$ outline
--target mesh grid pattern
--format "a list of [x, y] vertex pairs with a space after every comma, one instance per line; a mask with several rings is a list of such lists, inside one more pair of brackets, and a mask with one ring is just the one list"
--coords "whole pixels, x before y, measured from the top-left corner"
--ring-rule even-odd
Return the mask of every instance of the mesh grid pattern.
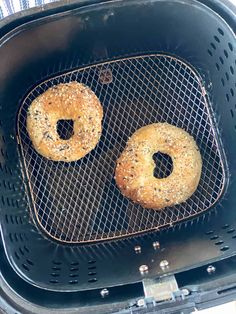
[[[215, 203], [222, 193], [224, 185], [225, 177], [221, 153], [217, 140], [204, 90], [198, 77], [188, 65], [173, 57], [162, 55], [147, 55], [117, 60], [87, 67], [58, 76], [42, 83], [36, 87], [27, 95], [20, 108], [17, 121], [18, 137], [23, 158], [23, 167], [28, 179], [29, 194], [37, 220], [43, 230], [52, 237], [60, 241], [73, 243], [97, 241], [131, 235], [168, 226], [206, 211]], [[194, 137], [200, 149], [203, 161], [202, 175], [197, 191], [185, 203], [167, 208], [160, 212], [150, 209], [145, 209], [124, 197], [116, 186], [114, 178], [114, 173], [117, 159], [125, 147], [128, 139], [137, 129], [145, 125], [156, 122], [167, 122], [184, 129]], [[78, 161], [70, 163], [50, 161], [36, 153], [29, 138], [26, 127], [27, 110], [33, 100], [40, 94], [55, 84], [68, 82], [75, 80], [88, 85], [96, 94], [104, 107], [103, 131], [100, 141], [94, 150]], [[155, 176], [164, 177], [170, 173], [172, 165], [169, 158], [163, 154], [153, 158], [156, 163]], [[65, 122], [60, 132], [67, 132]]]

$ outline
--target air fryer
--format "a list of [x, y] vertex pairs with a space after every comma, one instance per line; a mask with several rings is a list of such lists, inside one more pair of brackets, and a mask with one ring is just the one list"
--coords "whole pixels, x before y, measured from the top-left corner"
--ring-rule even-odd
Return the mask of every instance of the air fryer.
[[[0, 57], [0, 146], [1, 261], [2, 301], [10, 314], [14, 305], [20, 313], [34, 313], [51, 311], [113, 313], [121, 310], [128, 313], [132, 311], [177, 311], [177, 307], [187, 313], [195, 307], [204, 307], [203, 290], [207, 295], [207, 301], [218, 300], [234, 291], [234, 276], [228, 276], [235, 262], [236, 232], [235, 228], [236, 172], [235, 118], [236, 114], [236, 64], [235, 17], [231, 7], [217, 1], [141, 0], [125, 1], [78, 1], [70, 4], [63, 2], [17, 15], [2, 21]], [[201, 180], [195, 193], [184, 203], [158, 211], [143, 208], [124, 197], [116, 186], [114, 174], [117, 159], [123, 150], [129, 137], [140, 127], [154, 122], [167, 122], [185, 129], [194, 137], [199, 147], [203, 162]], [[33, 100], [50, 87], [71, 81], [83, 82], [94, 91], [104, 107], [103, 129], [101, 139], [95, 149], [79, 161], [70, 163], [48, 160], [36, 152], [29, 137], [26, 126], [27, 110]], [[158, 153], [154, 158], [157, 165], [155, 172], [156, 177], [166, 177], [171, 171], [170, 158]], [[60, 133], [66, 137], [71, 126], [65, 123], [60, 126]], [[214, 295], [209, 286], [213, 279], [218, 285]]]

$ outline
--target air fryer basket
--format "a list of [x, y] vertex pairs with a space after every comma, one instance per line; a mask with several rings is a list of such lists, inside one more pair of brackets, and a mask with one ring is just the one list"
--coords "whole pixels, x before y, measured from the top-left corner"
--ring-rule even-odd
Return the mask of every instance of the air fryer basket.
[[[235, 199], [236, 146], [232, 145], [235, 135], [235, 44], [235, 36], [227, 24], [211, 10], [195, 1], [133, 1], [116, 1], [86, 7], [26, 24], [18, 28], [17, 33], [11, 34], [11, 42], [4, 38], [0, 52], [1, 126], [1, 230], [6, 254], [14, 270], [27, 281], [39, 287], [59, 291], [84, 290], [136, 282], [143, 278], [138, 269], [141, 264], [149, 265], [149, 277], [165, 275], [187, 269], [234, 254], [233, 243], [235, 239], [234, 228], [224, 221], [236, 221], [233, 206]], [[128, 137], [137, 128], [150, 122], [167, 121], [187, 129], [197, 139], [203, 158], [203, 176], [200, 188], [184, 209], [186, 214], [179, 220], [174, 215], [178, 209], [168, 209], [163, 213], [170, 213], [165, 222], [158, 215], [159, 223], [151, 215], [147, 217], [132, 206], [127, 210], [126, 201], [119, 202], [118, 191], [113, 191], [113, 202], [104, 199], [103, 212], [106, 222], [101, 230], [97, 228], [95, 238], [92, 232], [89, 237], [84, 231], [90, 228], [91, 221], [86, 218], [87, 226], [76, 233], [78, 227], [67, 214], [65, 219], [59, 220], [55, 213], [64, 210], [48, 203], [42, 206], [53, 180], [51, 173], [66, 172], [68, 177], [64, 180], [70, 186], [71, 170], [78, 172], [78, 164], [69, 165], [46, 161], [32, 150], [25, 126], [25, 113], [32, 99], [52, 84], [72, 80], [84, 81], [98, 94], [106, 110], [116, 110], [118, 101], [124, 106], [123, 116], [127, 118], [126, 132], [122, 135], [123, 123], [121, 111], [117, 111], [117, 117], [121, 122], [121, 128], [111, 132], [109, 128], [109, 113], [104, 120], [104, 132], [100, 146], [87, 158], [91, 170], [94, 162], [108, 162], [103, 168], [108, 167], [110, 157], [113, 163], [105, 188], [110, 181], [115, 188], [112, 176], [115, 159], [122, 150]], [[117, 237], [168, 226], [165, 230], [119, 240], [85, 245], [76, 243]], [[113, 205], [117, 209], [113, 213], [118, 229], [110, 228], [111, 220], [109, 213]], [[163, 259], [169, 260], [169, 268], [163, 270], [158, 266]], [[39, 163], [43, 163], [48, 175], [39, 179], [42, 169]], [[58, 240], [75, 244], [59, 243], [46, 235], [42, 229]], [[137, 81], [146, 83], [140, 84], [142, 98], [138, 97]], [[160, 249], [154, 251], [152, 241], [159, 241]], [[153, 77], [163, 83], [156, 89]], [[91, 215], [95, 226], [99, 217]], [[137, 245], [141, 247], [141, 254], [134, 250]], [[82, 199], [86, 197], [86, 191], [80, 191]], [[55, 195], [60, 197], [61, 185]], [[135, 232], [129, 232], [130, 223]], [[93, 208], [90, 201], [87, 210]], [[135, 113], [129, 116], [131, 108]], [[126, 215], [121, 225], [120, 219]], [[198, 218], [190, 221], [196, 214]], [[159, 100], [162, 106], [156, 106]]]

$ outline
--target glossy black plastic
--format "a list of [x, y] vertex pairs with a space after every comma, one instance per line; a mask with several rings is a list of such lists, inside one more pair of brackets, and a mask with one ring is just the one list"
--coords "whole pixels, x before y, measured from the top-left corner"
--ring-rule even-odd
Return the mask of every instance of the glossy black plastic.
[[[1, 163], [0, 174], [1, 229], [4, 247], [9, 263], [16, 273], [31, 284], [41, 288], [57, 291], [81, 291], [134, 283], [142, 280], [139, 270], [140, 265], [145, 264], [149, 266], [149, 277], [156, 277], [189, 269], [235, 254], [236, 244], [236, 215], [234, 210], [236, 195], [236, 182], [233, 178], [236, 174], [236, 147], [235, 143], [236, 121], [235, 105], [236, 101], [235, 75], [236, 71], [236, 45], [235, 36], [228, 24], [212, 10], [196, 1], [173, 1], [155, 0], [131, 1], [116, 1], [87, 5], [36, 19], [23, 23], [2, 37], [0, 43], [0, 128], [1, 142], [0, 159]], [[16, 115], [23, 97], [34, 85], [48, 77], [85, 65], [126, 56], [137, 55], [152, 52], [162, 52], [180, 57], [195, 68], [201, 76], [213, 109], [213, 114], [225, 152], [229, 176], [229, 181], [224, 195], [216, 206], [207, 214], [193, 221], [159, 233], [119, 241], [87, 246], [71, 246], [61, 245], [44, 237], [33, 224], [27, 206], [16, 138]], [[162, 259], [169, 260], [169, 268], [164, 271], [158, 266]], [[153, 250], [152, 241], [160, 241], [161, 250]], [[134, 250], [135, 245], [142, 246], [142, 254], [136, 254]]]

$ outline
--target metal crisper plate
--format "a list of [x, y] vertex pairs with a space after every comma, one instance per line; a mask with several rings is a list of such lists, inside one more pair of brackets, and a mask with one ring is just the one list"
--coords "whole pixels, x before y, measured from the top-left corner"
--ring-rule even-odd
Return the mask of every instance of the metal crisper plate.
[[[180, 221], [201, 213], [210, 208], [219, 198], [224, 188], [225, 176], [221, 152], [212, 121], [210, 108], [205, 96], [205, 91], [198, 76], [187, 64], [173, 57], [164, 55], [145, 55], [112, 61], [90, 66], [61, 75], [46, 81], [35, 87], [24, 100], [20, 108], [17, 121], [18, 135], [20, 146], [23, 173], [27, 176], [27, 188], [30, 207], [34, 212], [34, 216], [41, 227], [48, 235], [60, 241], [74, 243], [96, 241], [126, 236], [171, 225]], [[128, 139], [137, 129], [147, 124], [164, 121], [185, 129], [194, 137], [199, 146], [203, 161], [203, 166], [201, 180], [198, 188], [194, 195], [184, 203], [173, 207], [167, 208], [160, 212], [150, 209], [145, 209], [124, 197], [116, 186], [114, 178], [114, 172], [117, 159], [125, 147]], [[95, 149], [79, 161], [70, 163], [50, 161], [38, 154], [33, 148], [26, 129], [26, 119], [28, 107], [35, 98], [50, 87], [56, 84], [76, 80], [87, 85], [96, 93], [104, 108], [103, 130], [101, 139]], [[166, 159], [163, 154], [156, 157], [157, 167], [154, 174], [161, 177], [169, 173], [171, 167], [170, 158]], [[59, 132], [67, 132], [66, 123]]]

